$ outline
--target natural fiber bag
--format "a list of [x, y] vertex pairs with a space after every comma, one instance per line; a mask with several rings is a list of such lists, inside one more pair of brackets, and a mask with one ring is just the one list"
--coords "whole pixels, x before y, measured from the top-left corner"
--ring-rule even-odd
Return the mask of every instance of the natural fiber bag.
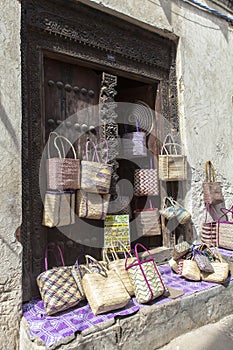
[[101, 195], [96, 193], [88, 193], [84, 191], [80, 190], [78, 192], [77, 190], [76, 211], [77, 215], [80, 217], [89, 219], [104, 220], [107, 214], [110, 197], [110, 195], [109, 194], [105, 195]]
[[[181, 149], [181, 146], [175, 142], [169, 133], [165, 138], [164, 142], [161, 149], [161, 153], [158, 158], [159, 162], [159, 179], [163, 181], [179, 181], [187, 179], [187, 157], [181, 154], [178, 154], [178, 150], [177, 148]], [[170, 137], [170, 143], [168, 141]]]
[[152, 158], [150, 158], [150, 169], [136, 169], [134, 175], [134, 194], [139, 197], [142, 196], [155, 196], [159, 195], [158, 174], [158, 173], [157, 169], [153, 169], [153, 165]]
[[178, 274], [178, 262], [172, 258], [171, 259], [170, 258], [168, 262], [169, 264], [169, 265], [174, 272]]
[[[127, 271], [125, 269], [126, 253], [128, 253], [128, 251], [125, 246], [122, 242], [117, 240], [117, 242], [124, 250], [124, 254], [125, 258], [121, 259], [119, 257], [113, 244], [111, 248], [108, 248], [104, 249], [103, 254], [105, 261], [106, 259], [107, 265], [109, 270], [114, 270], [121, 280], [125, 288], [131, 297], [132, 296], [134, 295], [134, 290]], [[136, 258], [135, 258], [129, 253], [128, 263], [132, 264], [132, 263], [136, 261]], [[108, 254], [110, 254], [112, 259], [110, 260]]]
[[40, 274], [37, 278], [37, 282], [46, 313], [48, 315], [52, 315], [56, 313], [61, 311], [66, 310], [78, 304], [85, 297], [82, 290], [78, 286], [72, 272], [73, 270], [73, 266], [65, 266], [65, 265], [61, 249], [57, 244], [57, 249], [60, 255], [61, 260], [63, 266], [48, 269], [48, 255], [49, 247], [46, 248], [45, 257], [45, 271]]
[[189, 252], [191, 247], [189, 243], [185, 241], [184, 241], [180, 243], [178, 243], [178, 244], [174, 246], [172, 253], [172, 257], [174, 260], [178, 260]]
[[[233, 206], [229, 209], [223, 208], [220, 210], [224, 213], [219, 219], [217, 225], [217, 246], [223, 248], [231, 250], [233, 250], [233, 221], [229, 221], [228, 214], [231, 214], [231, 219], [233, 219]], [[225, 215], [226, 221], [222, 220], [222, 219]]]
[[46, 191], [45, 196], [44, 205], [43, 218], [42, 225], [49, 227], [55, 227], [69, 225], [75, 223], [75, 191], [54, 191]]
[[[60, 135], [56, 136], [54, 140], [54, 144], [56, 148], [60, 158], [54, 157], [56, 158], [50, 158], [50, 144], [51, 134], [57, 134], [53, 132], [49, 135], [48, 146], [48, 158], [46, 163], [47, 171], [47, 188], [54, 190], [66, 190], [68, 189], [75, 190], [80, 188], [80, 160], [77, 158], [75, 150], [71, 142], [65, 137]], [[63, 140], [68, 143], [72, 151], [74, 158], [67, 158], [65, 154], [63, 143], [61, 143], [63, 152], [63, 156], [57, 144], [57, 140], [61, 141]]]
[[203, 183], [203, 190], [204, 202], [207, 203], [215, 205], [223, 202], [224, 200], [222, 193], [221, 187], [221, 183], [215, 181], [216, 176], [215, 171], [213, 165], [211, 161], [207, 161], [205, 165], [205, 179]]
[[206, 206], [206, 212], [205, 221], [202, 225], [202, 229], [201, 238], [202, 243], [216, 245], [217, 223], [213, 218], [212, 221], [208, 221], [207, 223], [207, 215], [211, 213], [211, 209], [216, 216], [217, 218], [217, 213], [214, 207], [211, 205], [207, 203]]
[[187, 279], [195, 281], [200, 281], [201, 277], [201, 273], [199, 268], [196, 262], [197, 261], [191, 260], [183, 260], [183, 263], [181, 276], [186, 278]]
[[147, 155], [146, 140], [146, 133], [142, 131], [139, 130], [138, 121], [136, 118], [136, 130], [135, 132], [125, 133], [122, 138], [122, 145], [123, 153], [125, 158], [129, 159], [137, 157], [143, 157]]
[[176, 201], [171, 197], [165, 197], [163, 202], [163, 206], [161, 210], [160, 209], [160, 214], [166, 218], [168, 220], [175, 218], [180, 224], [184, 224], [191, 220], [191, 214], [183, 207]]
[[82, 279], [82, 283], [85, 294], [88, 302], [94, 315], [100, 314], [121, 308], [127, 304], [130, 299], [130, 297], [123, 284], [121, 280], [114, 270], [108, 270], [101, 265], [96, 262], [99, 269], [99, 272], [93, 272], [86, 267], [86, 272]]
[[158, 208], [154, 208], [153, 209], [152, 204], [150, 200], [150, 208], [144, 209], [138, 209], [134, 211], [135, 215], [135, 220], [138, 233], [139, 236], [156, 236], [161, 235], [161, 227], [159, 217], [160, 217], [159, 213]]
[[209, 282], [220, 283], [225, 283], [227, 279], [229, 272], [229, 265], [228, 263], [220, 262], [215, 262], [210, 264], [213, 266], [214, 272], [212, 273], [202, 272], [201, 275], [202, 280]]
[[[133, 286], [136, 298], [138, 303], [146, 303], [166, 293], [168, 290], [157, 267], [153, 257], [147, 249], [141, 244], [137, 243], [135, 246], [134, 251], [137, 259], [136, 263], [128, 264], [128, 259], [126, 258], [125, 268], [128, 272], [130, 277], [131, 282]], [[141, 261], [139, 257], [138, 251], [138, 247], [140, 247], [148, 253], [149, 257], [147, 260]]]
[[196, 249], [194, 249], [193, 252], [193, 257], [197, 264], [200, 270], [205, 272], [212, 273], [214, 272], [213, 266], [212, 266], [210, 261], [206, 255], [204, 255], [204, 252], [199, 251]]

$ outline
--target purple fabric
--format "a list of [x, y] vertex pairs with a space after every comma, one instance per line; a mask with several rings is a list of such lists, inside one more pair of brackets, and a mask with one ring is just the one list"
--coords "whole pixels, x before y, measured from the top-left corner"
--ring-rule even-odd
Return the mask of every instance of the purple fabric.
[[[117, 316], [126, 316], [134, 313], [147, 305], [161, 304], [171, 301], [171, 299], [162, 296], [146, 304], [146, 305], [138, 304], [135, 298], [131, 299], [125, 308], [101, 315], [94, 316], [88, 304], [81, 307], [80, 306], [53, 316], [47, 316], [45, 313], [42, 300], [35, 300], [23, 306], [23, 315], [29, 324], [30, 334], [33, 337], [37, 336], [49, 347], [63, 340], [67, 337], [92, 327]], [[202, 281], [196, 282], [186, 280], [179, 275], [173, 272], [168, 264], [159, 266], [159, 270], [162, 276], [164, 281], [168, 287], [183, 290], [185, 294], [177, 299], [179, 299], [192, 294], [218, 285], [217, 283], [213, 283]], [[223, 255], [231, 257], [233, 252], [223, 249], [219, 249], [220, 253]]]

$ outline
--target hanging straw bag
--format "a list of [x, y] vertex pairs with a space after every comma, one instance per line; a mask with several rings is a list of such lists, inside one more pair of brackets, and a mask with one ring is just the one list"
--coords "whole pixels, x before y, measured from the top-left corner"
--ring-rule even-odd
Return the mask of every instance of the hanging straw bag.
[[[109, 192], [111, 182], [112, 166], [109, 164], [107, 164], [108, 160], [108, 144], [107, 140], [104, 140], [106, 147], [106, 154], [107, 154], [105, 163], [101, 163], [98, 153], [97, 146], [91, 141], [87, 141], [86, 146], [86, 160], [82, 160], [81, 165], [81, 189], [87, 192], [93, 193], [104, 194], [108, 194]], [[92, 143], [93, 149], [93, 157], [91, 162], [89, 159], [89, 147]], [[93, 160], [96, 159], [96, 161]]]
[[150, 169], [136, 169], [134, 175], [134, 194], [139, 197], [142, 196], [157, 196], [159, 193], [158, 177], [158, 173], [157, 169], [153, 169], [152, 158], [150, 158]]
[[[134, 295], [134, 289], [130, 280], [128, 273], [125, 269], [126, 253], [128, 253], [128, 251], [124, 244], [121, 241], [117, 240], [117, 244], [121, 246], [123, 248], [124, 252], [124, 259], [120, 259], [116, 251], [116, 248], [112, 243], [111, 248], [105, 248], [103, 251], [103, 257], [105, 261], [106, 259], [107, 265], [109, 270], [114, 270], [121, 280], [125, 288], [131, 297], [132, 296]], [[132, 263], [136, 261], [136, 258], [134, 257], [129, 253], [128, 263], [132, 264]], [[110, 252], [112, 260], [109, 259], [108, 254]]]
[[[160, 209], [160, 214], [166, 218], [168, 220], [175, 218], [180, 224], [184, 224], [191, 220], [191, 214], [183, 207], [176, 201], [171, 197], [165, 197], [163, 202], [163, 206], [161, 210]], [[168, 203], [169, 205], [166, 204]]]
[[54, 227], [70, 225], [75, 223], [75, 191], [54, 191], [46, 191], [45, 195], [43, 215], [43, 219], [42, 224], [48, 227]]
[[[217, 246], [223, 248], [231, 250], [233, 250], [233, 221], [228, 220], [228, 214], [231, 214], [231, 219], [233, 219], [233, 205], [230, 209], [222, 208], [221, 207], [221, 211], [223, 212], [223, 214], [219, 219], [217, 225]], [[222, 219], [225, 215], [226, 221], [222, 220]]]
[[77, 190], [76, 211], [77, 215], [82, 218], [104, 220], [107, 214], [109, 203], [110, 198], [110, 194], [103, 195], [103, 194], [92, 193], [88, 193], [84, 191], [80, 190], [78, 192]]
[[[54, 146], [56, 147], [59, 157], [60, 158], [50, 158], [50, 144], [51, 134], [57, 134], [53, 132], [49, 135], [48, 146], [48, 158], [46, 163], [47, 171], [47, 188], [54, 190], [65, 190], [69, 189], [71, 190], [75, 190], [80, 188], [80, 160], [77, 158], [75, 150], [71, 142], [67, 138], [63, 136], [57, 135], [54, 140]], [[74, 158], [66, 158], [63, 143], [61, 143], [62, 146], [63, 156], [57, 144], [57, 140], [61, 141], [63, 140], [68, 143], [72, 151]]]
[[[59, 253], [62, 262], [62, 266], [48, 269], [48, 252], [51, 251], [48, 244], [45, 253], [45, 271], [40, 274], [37, 278], [37, 282], [46, 313], [48, 315], [52, 315], [56, 313], [61, 311], [66, 310], [76, 305], [85, 298], [83, 290], [79, 288], [73, 275], [73, 266], [65, 266], [64, 260], [61, 249], [58, 244], [56, 247]], [[55, 253], [52, 249], [53, 255]], [[55, 254], [55, 258], [57, 262], [57, 259]]]
[[[158, 158], [159, 158], [159, 179], [163, 181], [179, 181], [187, 179], [187, 159], [185, 155], [179, 154], [177, 148], [181, 149], [181, 146], [175, 142], [169, 133], [165, 138], [164, 142], [161, 149], [161, 153]], [[171, 142], [168, 141], [170, 137]]]
[[204, 202], [210, 204], [216, 205], [223, 202], [224, 201], [221, 188], [221, 183], [215, 181], [216, 177], [215, 171], [213, 165], [211, 161], [207, 161], [205, 165], [205, 179], [203, 183], [203, 190]]
[[[165, 294], [168, 290], [157, 267], [153, 257], [147, 249], [141, 244], [137, 243], [135, 246], [134, 250], [136, 257], [137, 261], [134, 263], [128, 264], [128, 255], [125, 263], [125, 269], [128, 271], [131, 282], [133, 286], [136, 298], [138, 303], [146, 303]], [[139, 257], [138, 251], [138, 247], [140, 247], [148, 253], [149, 257], [147, 260], [141, 261]]]
[[150, 205], [150, 208], [142, 209], [137, 209], [134, 211], [137, 230], [139, 236], [156, 236], [161, 235], [161, 228], [159, 216], [160, 218], [160, 216], [158, 208], [153, 208], [151, 200], [149, 201]]
[[215, 213], [217, 218], [217, 213], [214, 207], [207, 203], [206, 206], [206, 212], [205, 221], [202, 225], [202, 229], [201, 238], [202, 243], [216, 245], [217, 226], [217, 222], [215, 220], [209, 221], [207, 223], [207, 215], [211, 213], [211, 208], [213, 211], [213, 213]]
[[135, 132], [125, 133], [123, 136], [122, 141], [122, 145], [124, 157], [128, 158], [143, 157], [147, 155], [146, 140], [146, 133], [142, 131], [139, 130], [138, 122], [136, 119], [136, 130]]
[[82, 278], [82, 283], [85, 294], [88, 302], [94, 315], [100, 314], [114, 310], [122, 308], [127, 304], [130, 299], [130, 297], [123, 284], [121, 280], [115, 272], [114, 270], [107, 270], [104, 266], [100, 264], [92, 257], [92, 261], [94, 261], [98, 267], [98, 271], [93, 272], [89, 268], [85, 267], [86, 272]]

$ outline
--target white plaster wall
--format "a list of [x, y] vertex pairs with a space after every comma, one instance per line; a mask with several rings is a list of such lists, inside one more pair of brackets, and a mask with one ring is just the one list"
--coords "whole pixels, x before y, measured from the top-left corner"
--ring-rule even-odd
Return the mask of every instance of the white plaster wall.
[[[177, 75], [179, 106], [179, 114], [182, 140], [191, 169], [190, 181], [187, 186], [188, 192], [186, 198], [186, 205], [191, 212], [195, 227], [199, 236], [204, 214], [204, 206], [202, 198], [202, 183], [204, 172], [204, 165], [206, 160], [211, 160], [215, 167], [218, 177], [222, 183], [226, 206], [228, 207], [233, 204], [233, 163], [231, 151], [232, 147], [233, 125], [233, 104], [232, 100], [233, 92], [233, 27], [224, 20], [197, 8], [183, 1], [169, 0], [146, 0], [142, 1], [134, 0], [83, 0], [82, 2], [135, 23], [150, 30], [171, 38], [177, 36], [179, 40], [177, 55]], [[223, 12], [223, 8], [218, 7], [210, 1], [202, 1], [202, 2]]]
[[0, 273], [0, 349], [14, 350], [18, 348], [19, 328], [19, 324], [21, 313], [21, 296], [22, 284], [21, 280], [22, 270], [21, 258], [22, 252], [21, 246], [15, 238], [15, 232], [21, 221], [21, 77], [20, 54], [20, 1], [14, 0], [1, 0], [0, 3], [0, 131], [0, 204], [0, 260], [1, 264]]

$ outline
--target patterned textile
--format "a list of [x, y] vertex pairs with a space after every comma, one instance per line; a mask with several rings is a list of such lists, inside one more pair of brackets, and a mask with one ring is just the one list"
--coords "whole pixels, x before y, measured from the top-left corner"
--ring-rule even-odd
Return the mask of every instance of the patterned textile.
[[[100, 315], [94, 316], [88, 304], [82, 307], [78, 306], [72, 309], [54, 316], [47, 316], [44, 309], [42, 301], [36, 300], [23, 306], [23, 315], [27, 321], [30, 329], [30, 335], [32, 338], [36, 336], [38, 337], [50, 348], [58, 343], [67, 342], [67, 337], [71, 337], [75, 335], [75, 333], [84, 331], [105, 321], [113, 319], [117, 316], [126, 316], [134, 313], [140, 309], [149, 305], [157, 304], [158, 305], [171, 301], [169, 298], [162, 296], [145, 305], [137, 303], [136, 298], [134, 298], [122, 309], [112, 312]], [[196, 282], [186, 280], [172, 271], [172, 270], [168, 264], [164, 265], [158, 267], [165, 283], [169, 288], [173, 288], [183, 290], [185, 294], [177, 299], [180, 299], [193, 294], [213, 287], [219, 285], [215, 283], [200, 281]], [[219, 249], [220, 253], [225, 256], [232, 257], [233, 252]]]

